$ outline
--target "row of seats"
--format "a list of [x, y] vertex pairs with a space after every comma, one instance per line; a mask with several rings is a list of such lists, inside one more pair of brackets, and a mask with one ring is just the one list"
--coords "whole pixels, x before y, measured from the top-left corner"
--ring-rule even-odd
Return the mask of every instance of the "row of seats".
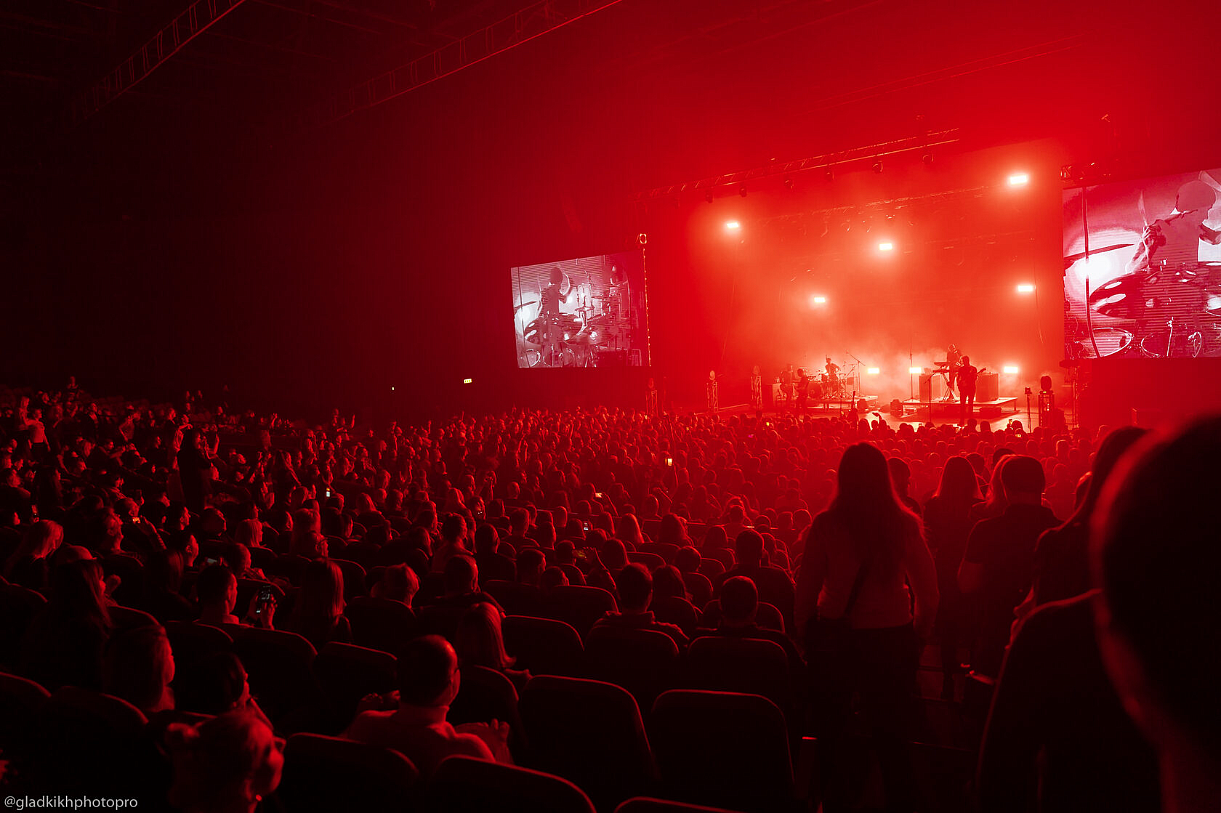
[[[445, 762], [425, 787], [407, 758], [385, 749], [318, 734], [299, 733], [289, 737], [279, 798], [286, 811], [395, 809], [537, 811], [611, 811], [684, 810], [669, 803], [624, 800], [636, 796], [656, 796], [747, 811], [784, 810], [797, 804], [784, 717], [771, 701], [754, 695], [688, 690], [667, 691], [656, 700], [647, 730], [634, 699], [622, 688], [598, 681], [545, 675], [529, 683], [521, 700], [521, 725], [534, 747], [527, 765], [516, 768], [457, 757]], [[0, 673], [0, 741], [16, 767], [15, 789], [137, 798], [155, 810], [168, 791], [170, 768], [154, 744], [160, 729], [126, 701], [95, 691], [66, 686], [51, 695], [31, 680]], [[200, 721], [205, 716], [174, 713], [177, 720]]]

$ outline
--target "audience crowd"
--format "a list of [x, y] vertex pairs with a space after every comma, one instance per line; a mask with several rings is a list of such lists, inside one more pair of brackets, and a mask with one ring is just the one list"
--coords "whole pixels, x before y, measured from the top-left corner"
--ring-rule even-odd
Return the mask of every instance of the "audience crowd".
[[569, 779], [603, 812], [639, 795], [740, 809], [1191, 810], [1218, 806], [1217, 611], [1203, 598], [1217, 558], [1216, 523], [1203, 509], [1217, 490], [1221, 426], [1205, 420], [1176, 439], [1131, 428], [1045, 432], [1020, 425], [890, 425], [879, 417], [660, 416], [618, 411], [522, 411], [413, 425], [362, 426], [336, 412], [322, 425], [233, 410], [191, 392], [175, 405], [92, 398], [73, 383], [60, 392], [0, 391], [0, 702], [3, 785], [32, 795], [69, 789], [139, 798], [141, 808], [224, 811], [308, 809], [320, 799], [412, 800], [458, 810], [457, 789], [486, 783], [541, 799]]

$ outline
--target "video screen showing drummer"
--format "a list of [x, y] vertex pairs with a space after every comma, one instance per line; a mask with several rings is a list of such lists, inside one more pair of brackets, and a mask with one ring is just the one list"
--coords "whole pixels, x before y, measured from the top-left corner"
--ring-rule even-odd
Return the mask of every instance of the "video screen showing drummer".
[[514, 307], [517, 335], [518, 366], [524, 368], [642, 366], [647, 364], [647, 337], [643, 329], [642, 256], [630, 252], [513, 269]]

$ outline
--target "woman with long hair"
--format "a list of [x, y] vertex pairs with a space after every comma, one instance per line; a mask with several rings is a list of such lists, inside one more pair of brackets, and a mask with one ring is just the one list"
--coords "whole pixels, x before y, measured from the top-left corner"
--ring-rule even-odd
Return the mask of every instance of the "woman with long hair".
[[336, 563], [327, 559], [318, 559], [310, 562], [304, 569], [301, 588], [297, 596], [288, 629], [305, 637], [319, 650], [328, 642], [352, 643], [351, 626], [343, 613], [345, 607], [343, 573]]
[[851, 800], [845, 777], [852, 775], [845, 747], [854, 694], [860, 698], [860, 708], [871, 729], [884, 780], [888, 810], [912, 810], [913, 787], [908, 743], [914, 709], [912, 697], [921, 639], [931, 632], [938, 601], [935, 565], [925, 543], [919, 519], [904, 506], [895, 493], [884, 454], [871, 444], [859, 443], [847, 448], [840, 462], [836, 493], [829, 507], [816, 517], [809, 531], [796, 588], [796, 623], [812, 666], [812, 702], [824, 747], [821, 753], [824, 809], [830, 812], [847, 809]]
[[173, 780], [169, 795], [170, 804], [185, 813], [254, 813], [264, 796], [273, 792], [279, 784], [283, 764], [282, 743], [261, 716], [246, 710], [234, 710], [209, 719], [197, 725], [173, 724], [166, 731], [167, 746], [173, 767]]
[[635, 514], [624, 514], [617, 518], [615, 532], [616, 538], [624, 541], [629, 550], [640, 550], [647, 543]]
[[957, 574], [974, 521], [970, 516], [972, 507], [981, 501], [978, 480], [970, 463], [964, 456], [954, 456], [946, 461], [937, 491], [925, 506], [924, 517], [926, 537], [935, 558], [940, 599], [936, 628], [940, 645], [943, 674], [942, 699], [953, 699], [953, 675], [959, 668], [958, 650], [963, 622], [962, 596], [957, 584]]

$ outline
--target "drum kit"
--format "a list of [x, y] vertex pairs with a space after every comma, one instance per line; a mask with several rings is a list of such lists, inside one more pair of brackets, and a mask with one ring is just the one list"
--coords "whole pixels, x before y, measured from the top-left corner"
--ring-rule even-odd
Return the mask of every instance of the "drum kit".
[[[561, 293], [566, 301], [576, 299], [574, 312], [538, 316], [524, 326], [522, 338], [527, 344], [535, 346], [526, 350], [526, 365], [530, 367], [597, 367], [600, 355], [606, 352], [630, 349], [631, 321], [627, 314], [626, 287], [612, 285], [607, 291], [596, 292], [588, 281]], [[549, 331], [555, 331], [555, 341], [547, 341]], [[535, 303], [527, 302], [518, 307]]]
[[1214, 356], [1221, 355], [1221, 262], [1190, 262], [1155, 266], [1141, 272], [1118, 277], [1090, 292], [1089, 306], [1093, 314], [1118, 322], [1094, 327], [1091, 334], [1075, 341], [1084, 357], [1133, 356], [1157, 358]]

